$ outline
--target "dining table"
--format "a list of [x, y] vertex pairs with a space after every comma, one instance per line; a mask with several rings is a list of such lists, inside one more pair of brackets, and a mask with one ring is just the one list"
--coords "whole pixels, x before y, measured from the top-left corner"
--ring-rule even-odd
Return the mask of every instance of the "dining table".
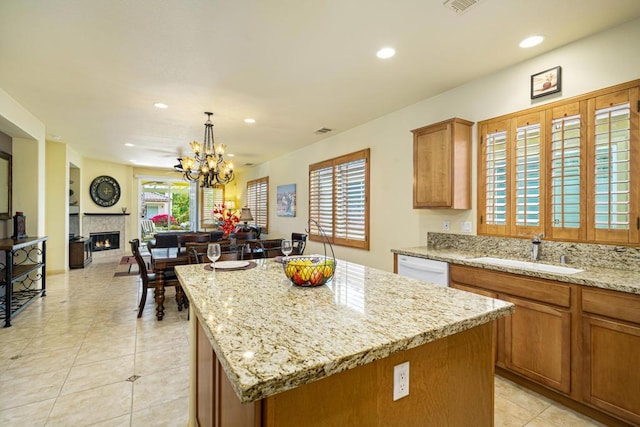
[[156, 311], [157, 320], [162, 320], [164, 316], [165, 284], [166, 276], [166, 272], [173, 270], [174, 266], [189, 264], [187, 253], [176, 247], [169, 248], [150, 248], [151, 260], [152, 269], [156, 275], [156, 287], [155, 291]]

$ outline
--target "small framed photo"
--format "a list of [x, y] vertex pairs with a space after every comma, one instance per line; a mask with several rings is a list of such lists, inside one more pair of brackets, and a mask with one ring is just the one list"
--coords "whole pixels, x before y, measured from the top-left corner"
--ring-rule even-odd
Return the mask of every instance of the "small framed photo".
[[286, 217], [296, 217], [296, 184], [289, 184], [287, 185], [282, 185], [277, 187], [277, 216]]
[[558, 66], [541, 72], [531, 75], [531, 99], [542, 97], [551, 94], [561, 92], [561, 67]]

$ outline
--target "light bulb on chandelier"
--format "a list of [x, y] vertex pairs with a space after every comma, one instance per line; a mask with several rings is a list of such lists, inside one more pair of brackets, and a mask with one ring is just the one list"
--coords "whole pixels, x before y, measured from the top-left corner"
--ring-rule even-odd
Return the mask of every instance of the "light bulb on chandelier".
[[232, 181], [235, 177], [232, 162], [224, 160], [223, 156], [226, 146], [223, 144], [215, 144], [213, 135], [211, 117], [214, 114], [210, 112], [204, 112], [208, 117], [205, 123], [205, 130], [203, 143], [195, 141], [191, 142], [190, 146], [193, 153], [193, 157], [182, 157], [178, 158], [179, 164], [175, 165], [174, 169], [178, 172], [182, 173], [185, 179], [190, 182], [196, 182], [201, 181], [200, 186], [205, 188], [214, 187], [219, 184], [226, 184]]

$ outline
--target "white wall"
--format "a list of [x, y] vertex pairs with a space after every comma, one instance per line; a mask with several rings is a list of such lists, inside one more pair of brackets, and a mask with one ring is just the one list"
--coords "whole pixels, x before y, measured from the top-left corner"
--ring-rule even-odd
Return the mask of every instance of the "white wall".
[[[640, 57], [637, 53], [640, 36], [640, 19], [618, 27], [582, 40], [489, 76], [469, 83], [387, 115], [251, 169], [238, 179], [237, 188], [244, 189], [248, 180], [269, 176], [269, 217], [270, 237], [283, 237], [304, 229], [308, 215], [308, 164], [369, 147], [371, 152], [370, 250], [366, 251], [339, 247], [335, 247], [337, 257], [391, 271], [393, 266], [391, 249], [425, 244], [427, 231], [442, 231], [442, 220], [451, 220], [451, 232], [460, 232], [460, 221], [471, 221], [475, 233], [476, 207], [477, 197], [475, 193], [477, 166], [476, 126], [474, 126], [473, 211], [412, 210], [412, 136], [409, 130], [454, 117], [458, 117], [476, 122], [498, 116], [640, 78]], [[534, 101], [530, 99], [530, 75], [558, 65], [562, 67], [562, 93]], [[297, 183], [297, 216], [293, 218], [276, 217], [276, 186]], [[308, 253], [313, 253], [322, 249], [315, 243], [310, 243]]]

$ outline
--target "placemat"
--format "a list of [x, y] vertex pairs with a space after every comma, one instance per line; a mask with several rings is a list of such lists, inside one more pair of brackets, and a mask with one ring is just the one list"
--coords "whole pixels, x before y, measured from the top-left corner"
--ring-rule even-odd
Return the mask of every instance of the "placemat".
[[[247, 266], [235, 268], [217, 269], [215, 270], [219, 272], [230, 271], [245, 270], [254, 268], [258, 265], [254, 262], [249, 260], [249, 264]], [[204, 269], [208, 271], [212, 271], [213, 270], [209, 262], [204, 267]]]

